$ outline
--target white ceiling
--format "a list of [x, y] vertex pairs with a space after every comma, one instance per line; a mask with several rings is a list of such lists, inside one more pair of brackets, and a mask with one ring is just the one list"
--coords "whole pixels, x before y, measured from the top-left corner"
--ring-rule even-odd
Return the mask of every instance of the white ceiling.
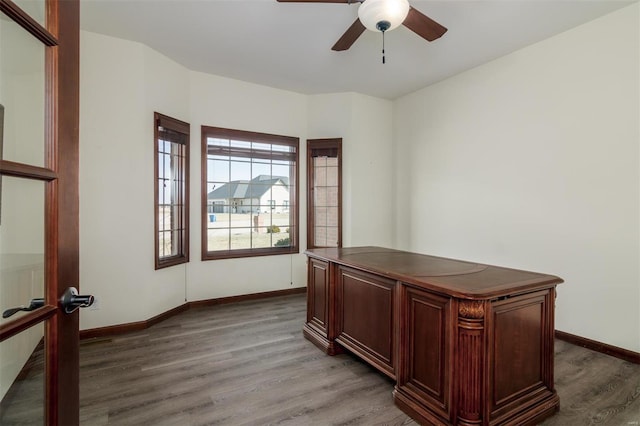
[[144, 43], [190, 69], [306, 94], [345, 92], [357, 92], [383, 98], [393, 99], [569, 29], [637, 1], [601, 0], [448, 0], [444, 1], [410, 0], [412, 6], [448, 28], [448, 33], [430, 44], [403, 26], [386, 34], [386, 65], [381, 62], [382, 36], [378, 33], [366, 31], [347, 52], [333, 52], [331, 47], [357, 17], [358, 4], [279, 3], [274, 0], [81, 0], [81, 29]]

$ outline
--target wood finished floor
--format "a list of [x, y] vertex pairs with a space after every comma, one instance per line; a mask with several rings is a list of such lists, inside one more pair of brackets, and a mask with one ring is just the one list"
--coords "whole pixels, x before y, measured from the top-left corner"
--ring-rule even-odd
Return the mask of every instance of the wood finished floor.
[[[145, 330], [111, 338], [93, 339], [81, 342], [81, 424], [94, 426], [107, 425], [413, 425], [417, 424], [394, 406], [391, 394], [393, 383], [384, 376], [350, 355], [327, 356], [301, 336], [306, 304], [304, 294], [189, 310]], [[561, 412], [541, 424], [548, 426], [572, 426], [593, 425], [640, 426], [640, 366], [556, 340], [556, 385], [561, 401]], [[30, 421], [29, 416], [42, 394], [37, 389], [42, 379], [42, 369], [34, 368], [25, 380], [17, 382], [0, 406], [0, 425], [43, 424]]]

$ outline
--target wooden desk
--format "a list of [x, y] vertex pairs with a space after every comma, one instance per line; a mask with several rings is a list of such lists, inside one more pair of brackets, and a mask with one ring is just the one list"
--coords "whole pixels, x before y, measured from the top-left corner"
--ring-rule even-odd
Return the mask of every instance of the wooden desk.
[[376, 247], [308, 249], [308, 294], [307, 321], [303, 329], [305, 337], [332, 356], [347, 349], [396, 381], [393, 397], [397, 406], [421, 424], [470, 425], [510, 425], [535, 424], [559, 410], [559, 399], [554, 388], [554, 315], [555, 287], [564, 280], [555, 276], [424, 255]]

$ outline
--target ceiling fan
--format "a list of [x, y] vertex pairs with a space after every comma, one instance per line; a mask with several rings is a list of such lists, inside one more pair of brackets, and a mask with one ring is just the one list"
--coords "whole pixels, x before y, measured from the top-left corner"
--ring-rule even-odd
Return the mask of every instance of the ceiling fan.
[[360, 3], [357, 19], [347, 30], [331, 49], [335, 51], [343, 51], [349, 49], [362, 33], [367, 29], [384, 33], [397, 27], [402, 24], [424, 39], [431, 41], [438, 39], [447, 31], [445, 27], [410, 6], [408, 0], [276, 0], [280, 2], [332, 3], [345, 3], [349, 4]]

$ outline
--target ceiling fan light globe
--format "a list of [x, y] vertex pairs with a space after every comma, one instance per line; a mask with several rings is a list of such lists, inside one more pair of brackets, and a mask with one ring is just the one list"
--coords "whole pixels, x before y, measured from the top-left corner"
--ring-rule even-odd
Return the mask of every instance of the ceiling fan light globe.
[[402, 24], [407, 16], [410, 8], [408, 0], [366, 0], [359, 6], [358, 13], [359, 19], [366, 28], [372, 31], [379, 32], [378, 25], [381, 21], [387, 21], [390, 25], [385, 31], [393, 30]]

